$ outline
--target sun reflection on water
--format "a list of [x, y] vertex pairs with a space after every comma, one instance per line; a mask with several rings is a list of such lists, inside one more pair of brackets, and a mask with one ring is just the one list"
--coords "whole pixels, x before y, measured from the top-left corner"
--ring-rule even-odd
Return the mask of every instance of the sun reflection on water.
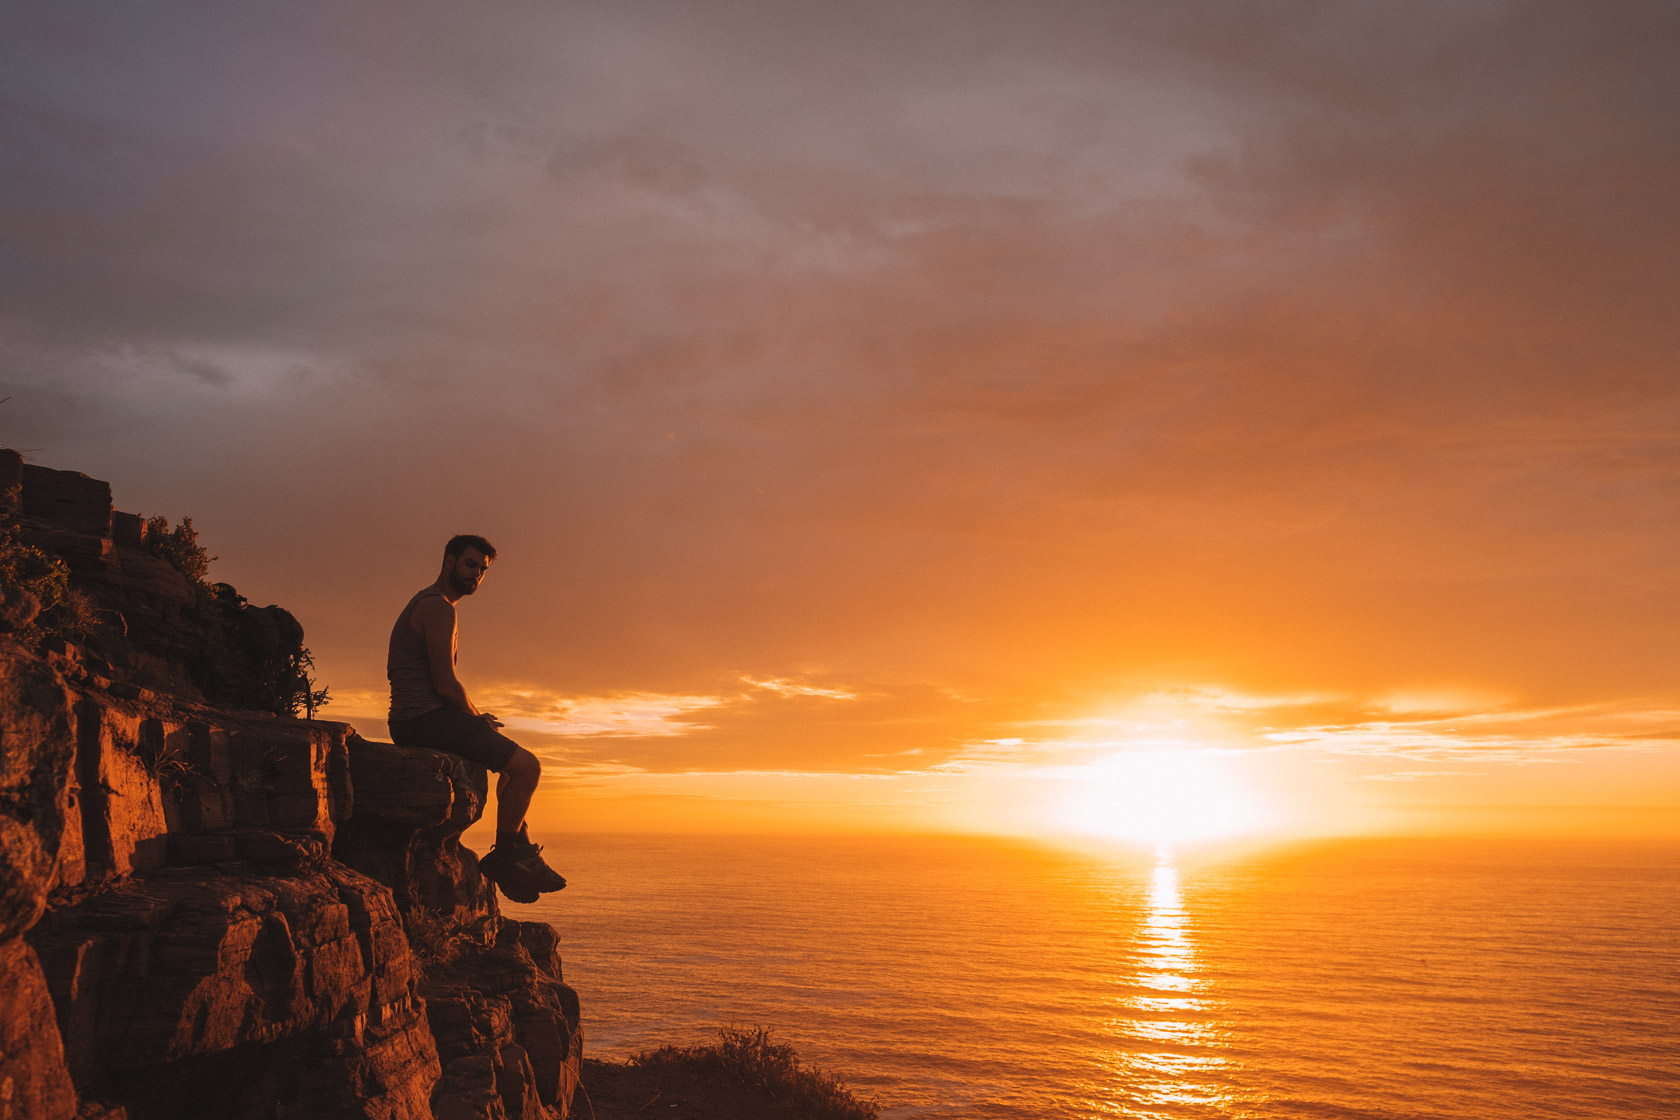
[[1116, 1077], [1115, 1098], [1105, 1110], [1112, 1115], [1143, 1118], [1231, 1115], [1236, 1102], [1228, 1090], [1227, 1028], [1217, 1017], [1220, 1005], [1212, 996], [1209, 979], [1199, 971], [1196, 947], [1183, 901], [1178, 870], [1169, 851], [1160, 852], [1150, 877], [1147, 904], [1134, 946], [1134, 972], [1117, 1002], [1119, 1012], [1108, 1024], [1116, 1045], [1111, 1059]]

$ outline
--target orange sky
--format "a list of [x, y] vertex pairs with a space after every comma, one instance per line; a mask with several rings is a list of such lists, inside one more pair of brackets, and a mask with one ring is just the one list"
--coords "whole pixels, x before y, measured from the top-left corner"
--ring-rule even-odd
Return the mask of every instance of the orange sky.
[[382, 7], [334, 3], [252, 12], [62, 6], [4, 16], [0, 159], [0, 442], [113, 481], [121, 508], [193, 518], [220, 559], [212, 574], [299, 614], [339, 717], [378, 730], [388, 625], [454, 531], [489, 535], [503, 559], [462, 615], [462, 676], [551, 760], [541, 820], [576, 827], [949, 827], [1044, 832], [1088, 815], [1091, 788], [1118, 817], [1147, 815], [1126, 788], [1222, 789], [1277, 830], [1462, 827], [1663, 830], [1679, 819], [1680, 287], [1679, 15], [1659, 5], [574, 4]]

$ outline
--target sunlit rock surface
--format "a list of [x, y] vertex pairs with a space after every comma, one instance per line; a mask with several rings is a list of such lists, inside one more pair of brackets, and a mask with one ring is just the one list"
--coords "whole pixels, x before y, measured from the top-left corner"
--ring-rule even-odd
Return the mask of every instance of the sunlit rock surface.
[[455, 756], [362, 741], [344, 724], [283, 718], [205, 703], [206, 657], [225, 655], [229, 629], [208, 633], [212, 608], [242, 643], [302, 643], [295, 621], [278, 607], [251, 607], [225, 586], [209, 593], [145, 550], [145, 521], [111, 509], [108, 484], [34, 466], [0, 448], [0, 530], [67, 563], [73, 585], [91, 598], [99, 624], [73, 641], [33, 637], [24, 629], [40, 610], [15, 588], [0, 589], [0, 1120], [339, 1117], [566, 1118], [582, 1060], [576, 996], [562, 982], [557, 934], [547, 925], [506, 920], [459, 835], [483, 813], [488, 776]]

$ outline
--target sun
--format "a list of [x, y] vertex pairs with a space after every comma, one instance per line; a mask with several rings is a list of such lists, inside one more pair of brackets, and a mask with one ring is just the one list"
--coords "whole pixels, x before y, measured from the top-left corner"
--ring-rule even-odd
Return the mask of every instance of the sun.
[[1239, 780], [1220, 752], [1208, 750], [1149, 750], [1118, 753], [1082, 768], [1072, 777], [1076, 787], [1066, 798], [1058, 825], [1062, 830], [1090, 837], [1166, 845], [1251, 835], [1264, 829], [1270, 816], [1260, 799]]

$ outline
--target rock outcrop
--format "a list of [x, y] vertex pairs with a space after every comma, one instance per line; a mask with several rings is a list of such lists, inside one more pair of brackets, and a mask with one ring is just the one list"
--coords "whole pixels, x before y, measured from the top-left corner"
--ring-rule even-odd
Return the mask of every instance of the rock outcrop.
[[[31, 466], [0, 450], [0, 529], [6, 540], [63, 559], [94, 620], [73, 638], [29, 633], [29, 611], [0, 611], [0, 1120], [337, 1117], [555, 1120], [568, 1116], [582, 1055], [577, 998], [563, 983], [557, 936], [549, 925], [506, 919], [459, 836], [485, 809], [487, 774], [455, 756], [361, 740], [348, 726], [215, 706], [200, 687], [204, 657], [224, 654], [206, 628], [206, 597], [260, 634], [291, 620], [280, 608], [250, 608], [228, 588], [210, 592], [145, 550], [143, 520], [111, 510], [108, 484]], [[20, 603], [22, 588], [0, 586], [0, 603]]]
[[332, 847], [335, 858], [390, 886], [421, 949], [426, 969], [421, 985], [444, 1073], [432, 1106], [439, 1120], [495, 1120], [501, 1116], [536, 1119], [565, 1111], [576, 1088], [582, 1056], [577, 998], [562, 981], [558, 934], [545, 923], [515, 921], [501, 916], [494, 890], [478, 873], [476, 855], [458, 842], [462, 831], [481, 816], [487, 792], [486, 770], [450, 754], [396, 747], [351, 736], [348, 743], [350, 785], [362, 791]]

